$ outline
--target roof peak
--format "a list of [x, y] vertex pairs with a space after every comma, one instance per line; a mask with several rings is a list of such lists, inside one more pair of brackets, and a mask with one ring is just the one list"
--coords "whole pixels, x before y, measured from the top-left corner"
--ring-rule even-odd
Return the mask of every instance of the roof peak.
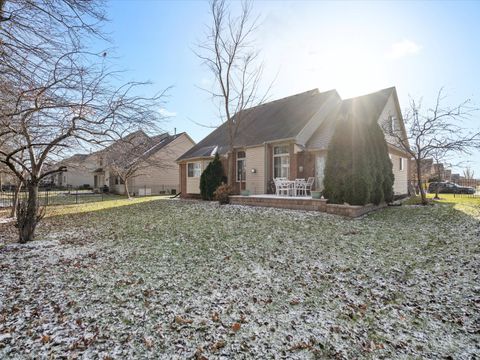
[[287, 96], [277, 99], [270, 101], [265, 102], [239, 111], [239, 113], [243, 111], [248, 111], [260, 107], [283, 101], [289, 100], [295, 97], [297, 97], [311, 93], [311, 95], [324, 95], [328, 93], [338, 92], [335, 90], [337, 89], [332, 89], [322, 92], [320, 92], [318, 88], [314, 88], [314, 89], [309, 90], [299, 93]]
[[372, 92], [364, 94], [342, 99], [343, 101], [350, 100], [363, 97], [372, 95], [384, 92], [391, 92], [396, 90], [396, 88], [395, 86], [391, 86], [391, 87], [386, 88]]

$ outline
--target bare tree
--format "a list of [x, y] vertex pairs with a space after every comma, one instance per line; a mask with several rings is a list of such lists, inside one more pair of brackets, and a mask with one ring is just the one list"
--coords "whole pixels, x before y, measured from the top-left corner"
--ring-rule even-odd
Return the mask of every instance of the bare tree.
[[232, 185], [234, 180], [233, 171], [234, 162], [233, 156], [235, 141], [240, 126], [245, 116], [245, 109], [261, 104], [265, 99], [268, 89], [263, 96], [259, 96], [260, 81], [262, 74], [262, 65], [258, 63], [259, 52], [254, 47], [252, 38], [257, 28], [257, 18], [253, 17], [251, 3], [245, 1], [241, 3], [241, 13], [237, 16], [233, 16], [228, 7], [225, 0], [213, 0], [210, 4], [210, 11], [212, 23], [207, 27], [206, 41], [198, 45], [199, 49], [196, 53], [210, 71], [214, 79], [214, 86], [212, 90], [205, 89], [212, 97], [219, 107], [220, 121], [226, 123], [228, 140], [228, 183]]
[[[444, 169], [444, 163], [446, 162], [449, 151], [448, 149], [442, 148], [441, 147], [439, 148], [432, 149], [431, 154], [432, 159], [434, 164], [437, 181], [440, 182], [445, 179], [444, 174], [446, 172], [441, 170]], [[434, 199], [439, 199], [439, 194], [440, 186], [436, 185], [438, 186], [435, 186], [435, 194]]]
[[470, 105], [470, 100], [465, 101], [456, 106], [450, 107], [442, 104], [446, 98], [443, 93], [443, 88], [438, 91], [434, 107], [422, 110], [421, 101], [410, 100], [409, 108], [405, 111], [404, 119], [407, 130], [407, 136], [405, 137], [402, 132], [394, 128], [390, 127], [384, 129], [390, 136], [394, 137], [401, 148], [412, 156], [416, 164], [417, 178], [423, 204], [427, 204], [426, 195], [422, 185], [423, 174], [422, 173], [422, 162], [426, 159], [432, 157], [436, 154], [441, 154], [441, 157], [451, 154], [469, 154], [472, 149], [480, 146], [480, 130], [472, 131], [462, 126], [462, 120], [471, 118], [478, 109], [475, 108]]
[[83, 43], [86, 36], [105, 39], [101, 28], [106, 19], [104, 11], [104, 0], [0, 0], [0, 65], [1, 83], [16, 83], [21, 79], [23, 83], [27, 84], [35, 80], [39, 73], [49, 73], [54, 64], [60, 56], [73, 50], [78, 51], [85, 50]]
[[83, 48], [82, 40], [85, 34], [101, 35], [96, 25], [104, 19], [100, 1], [60, 0], [11, 0], [1, 4], [0, 53], [0, 144], [0, 160], [20, 181], [28, 192], [26, 204], [18, 204], [17, 225], [19, 232], [19, 241], [23, 243], [34, 239], [35, 229], [43, 214], [38, 203], [39, 185], [42, 179], [64, 170], [64, 166], [51, 166], [46, 169], [46, 165], [55, 163], [72, 148], [91, 144], [100, 146], [141, 128], [154, 128], [158, 125], [161, 94], [148, 97], [138, 95], [146, 83], [134, 82], [118, 85], [120, 73], [110, 70], [106, 52], [92, 53]]
[[463, 174], [466, 180], [474, 180], [474, 172], [470, 167], [466, 167], [463, 171]]
[[102, 154], [105, 158], [105, 163], [111, 174], [119, 179], [124, 186], [125, 193], [130, 199], [131, 195], [129, 186], [132, 179], [145, 175], [153, 168], [160, 169], [166, 169], [170, 166], [164, 157], [157, 156], [157, 151], [165, 145], [172, 137], [166, 133], [151, 137], [140, 131], [129, 135], [119, 140], [110, 147], [105, 150]]

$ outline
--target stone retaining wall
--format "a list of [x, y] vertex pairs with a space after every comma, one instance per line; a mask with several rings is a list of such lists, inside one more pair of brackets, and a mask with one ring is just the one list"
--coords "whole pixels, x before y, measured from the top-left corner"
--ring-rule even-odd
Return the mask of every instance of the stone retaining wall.
[[239, 195], [230, 196], [230, 204], [237, 205], [255, 206], [279, 208], [291, 209], [298, 210], [317, 211], [353, 218], [358, 217], [370, 212], [386, 207], [386, 204], [377, 205], [370, 204], [363, 206], [328, 204], [326, 199], [296, 198], [289, 198], [281, 197], [277, 198], [273, 197], [243, 196]]

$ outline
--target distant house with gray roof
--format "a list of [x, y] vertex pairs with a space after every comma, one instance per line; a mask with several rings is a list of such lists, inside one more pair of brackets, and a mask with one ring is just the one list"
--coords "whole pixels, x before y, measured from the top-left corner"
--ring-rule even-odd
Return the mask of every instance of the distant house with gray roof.
[[[405, 133], [405, 129], [396, 90], [393, 86], [364, 96], [342, 100], [336, 90], [321, 92], [316, 89], [260, 105], [243, 111], [234, 142], [235, 153], [229, 155], [228, 128], [225, 122], [177, 160], [180, 167], [180, 186], [183, 197], [196, 196], [200, 193], [199, 186], [200, 175], [217, 152], [226, 164], [227, 156], [231, 156], [235, 164], [232, 174], [226, 174], [235, 178], [235, 191], [249, 190], [251, 194], [264, 194], [272, 191], [270, 184], [273, 178], [282, 177], [290, 179], [314, 177], [316, 190], [323, 190], [324, 169], [328, 146], [334, 132], [337, 120], [344, 116], [353, 116], [356, 120], [375, 119], [384, 129], [388, 128]], [[386, 139], [395, 177], [394, 190], [396, 194], [404, 194], [408, 192], [408, 160], [410, 156], [397, 144], [395, 139], [386, 133]]]
[[[55, 180], [56, 185], [73, 189], [87, 186], [91, 188], [100, 190], [106, 185], [111, 192], [123, 194], [125, 190], [123, 181], [116, 175], [112, 168], [113, 162], [125, 164], [136, 162], [146, 162], [140, 173], [130, 179], [128, 183], [131, 193], [137, 195], [167, 193], [175, 193], [180, 190], [179, 181], [179, 168], [175, 161], [179, 156], [189, 150], [195, 143], [186, 132], [172, 135], [167, 133], [151, 136], [142, 131], [137, 131], [101, 150], [88, 154], [76, 154], [58, 163], [66, 167], [66, 171], [58, 174]], [[129, 146], [134, 146], [136, 151], [129, 151]], [[153, 157], [157, 161], [150, 161]]]

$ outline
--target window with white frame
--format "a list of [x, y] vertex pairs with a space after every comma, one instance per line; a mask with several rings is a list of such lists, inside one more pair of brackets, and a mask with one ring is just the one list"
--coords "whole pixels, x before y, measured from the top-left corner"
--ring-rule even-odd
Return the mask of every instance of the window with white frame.
[[402, 171], [404, 170], [404, 158], [400, 157], [399, 158], [399, 170]]
[[289, 145], [282, 145], [280, 146], [274, 146], [273, 151], [273, 178], [289, 178], [290, 165], [289, 152]]
[[396, 131], [397, 129], [397, 118], [394, 116], [390, 116], [389, 118], [390, 124], [390, 128], [392, 132]]
[[241, 151], [237, 152], [237, 158], [236, 165], [237, 163], [236, 177], [236, 181], [239, 182], [245, 181], [246, 177], [246, 158], [245, 151]]
[[193, 163], [188, 163], [187, 166], [187, 176], [190, 177], [200, 177], [201, 175], [201, 163], [199, 162], [195, 162]]

